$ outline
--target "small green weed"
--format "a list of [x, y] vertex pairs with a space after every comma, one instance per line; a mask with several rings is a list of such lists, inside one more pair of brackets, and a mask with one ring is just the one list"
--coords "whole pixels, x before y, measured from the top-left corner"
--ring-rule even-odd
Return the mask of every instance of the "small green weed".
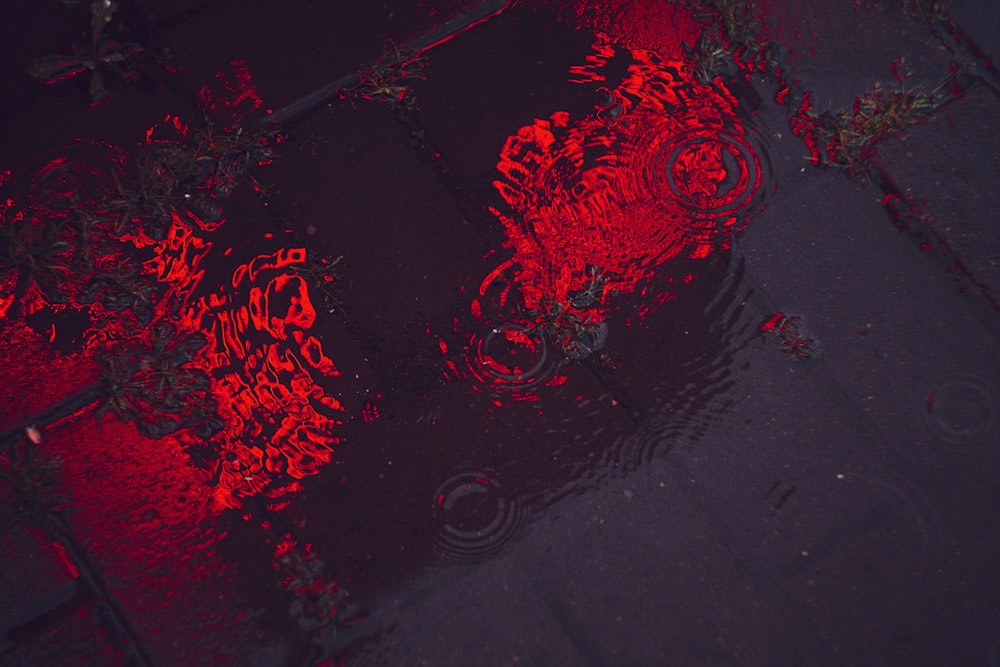
[[36, 427], [30, 426], [23, 441], [12, 446], [0, 453], [0, 477], [10, 485], [14, 493], [14, 515], [12, 522], [27, 520], [41, 521], [61, 508], [67, 499], [57, 490], [62, 463], [61, 458], [47, 456], [39, 449], [40, 432]]

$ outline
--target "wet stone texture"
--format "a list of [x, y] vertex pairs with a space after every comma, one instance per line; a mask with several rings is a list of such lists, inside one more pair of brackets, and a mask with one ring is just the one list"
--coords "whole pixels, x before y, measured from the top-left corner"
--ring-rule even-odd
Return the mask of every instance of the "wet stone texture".
[[928, 122], [912, 129], [904, 139], [887, 146], [880, 158], [891, 170], [899, 185], [907, 193], [935, 193], [926, 200], [923, 211], [934, 221], [935, 227], [947, 240], [952, 250], [976, 281], [967, 288], [973, 292], [984, 293], [995, 302], [1000, 295], [1000, 242], [993, 226], [986, 221], [997, 218], [994, 208], [1000, 176], [996, 162], [975, 157], [974, 145], [993, 144], [1000, 138], [1000, 125], [996, 122], [997, 94], [982, 87], [959, 99]]
[[[82, 665], [114, 664], [114, 649], [102, 634], [95, 616], [99, 611], [77, 579], [78, 573], [68, 568], [59, 545], [42, 532], [21, 524], [22, 539], [5, 541], [2, 558], [5, 574], [3, 581], [2, 599], [8, 601], [19, 600], [19, 605], [6, 604], [0, 622], [5, 661], [12, 665], [33, 665], [59, 661], [66, 654], [77, 656]], [[14, 503], [9, 494], [4, 494], [4, 510], [1, 516], [6, 523], [14, 519], [8, 507]]]
[[[61, 459], [57, 515], [13, 523], [24, 480], [8, 473], [1, 485], [0, 663], [16, 665], [830, 665], [995, 665], [1000, 654], [1000, 580], [989, 556], [997, 552], [1000, 377], [996, 213], [997, 106], [992, 9], [956, 1], [954, 30], [935, 32], [896, 5], [759, 1], [756, 30], [781, 46], [782, 76], [722, 64], [720, 79], [699, 80], [683, 49], [703, 28], [677, 3], [553, 1], [522, 3], [423, 53], [421, 79], [383, 83], [347, 100], [331, 94], [286, 128], [271, 157], [222, 206], [225, 220], [175, 219], [168, 239], [122, 239], [170, 289], [156, 318], [209, 336], [195, 358], [225, 421], [214, 435], [187, 428], [160, 438], [89, 403], [69, 417], [49, 411], [68, 397], [106, 397], [94, 340], [138, 333], [72, 308], [2, 322], [1, 417], [6, 473], [39, 423], [42, 455]], [[133, 150], [152, 125], [159, 141], [170, 128], [231, 112], [249, 125], [357, 69], [384, 76], [378, 57], [451, 18], [462, 2], [382, 3], [317, 7], [178, 1], [125, 7], [112, 23], [170, 61], [146, 61], [145, 83], [110, 82], [114, 94], [90, 107], [85, 77], [43, 86], [22, 74], [31, 59], [87, 42], [87, 7], [12, 10], [4, 43], [0, 211], [11, 230], [23, 188], [82, 208], [89, 193], [73, 188], [102, 143], [60, 160], [75, 136]], [[791, 122], [807, 90], [817, 113], [851, 109], [855, 99], [890, 81], [901, 56], [913, 73], [906, 86], [936, 85], [966, 58], [976, 84], [876, 150], [877, 181], [864, 186], [841, 169], [816, 167]], [[905, 200], [921, 231], [906, 230], [886, 197]]]

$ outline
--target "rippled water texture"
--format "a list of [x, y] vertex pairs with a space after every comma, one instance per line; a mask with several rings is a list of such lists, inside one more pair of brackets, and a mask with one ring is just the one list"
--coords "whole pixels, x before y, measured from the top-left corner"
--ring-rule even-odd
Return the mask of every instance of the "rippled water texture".
[[432, 511], [438, 531], [436, 547], [447, 560], [463, 562], [483, 560], [501, 551], [511, 540], [515, 539], [526, 518], [525, 511], [516, 497], [506, 491], [490, 470], [470, 470], [457, 473], [443, 482], [435, 494]]
[[[137, 218], [117, 212], [128, 155], [114, 146], [80, 141], [43, 161], [25, 191], [3, 204], [4, 228], [14, 242], [52, 249], [44, 258], [38, 253], [4, 272], [0, 314], [10, 319], [39, 312], [53, 322], [58, 314], [77, 313], [88, 323], [79, 338], [91, 355], [121, 349], [129, 360], [151, 353], [131, 382], [157, 362], [158, 351], [174, 349], [185, 339], [206, 341], [196, 351], [184, 354], [178, 365], [209, 378], [207, 388], [185, 398], [216, 405], [220, 424], [187, 423], [182, 412], [166, 429], [182, 428], [178, 435], [195, 461], [210, 475], [217, 507], [239, 507], [242, 498], [264, 493], [272, 499], [298, 487], [298, 479], [317, 472], [330, 458], [338, 439], [335, 430], [342, 407], [322, 383], [339, 373], [311, 331], [317, 317], [306, 281], [293, 269], [307, 261], [303, 248], [278, 249], [241, 263], [228, 249], [215, 248], [212, 235], [225, 221], [205, 219], [195, 211], [165, 207], [162, 218]], [[233, 100], [202, 91], [205, 107], [231, 115], [239, 104], [255, 99], [246, 69], [237, 69], [238, 84], [226, 87]], [[135, 420], [149, 414], [170, 415], [144, 398]], [[163, 128], [152, 128], [146, 142], [171, 142], [158, 138]], [[188, 129], [175, 117], [167, 117], [183, 138]], [[216, 290], [204, 289], [206, 272], [221, 286]], [[52, 339], [61, 334], [56, 324], [46, 324]], [[152, 433], [165, 427], [138, 423]]]
[[213, 379], [212, 394], [217, 399], [224, 429], [208, 444], [215, 476], [216, 499], [224, 506], [238, 506], [240, 498], [266, 491], [272, 496], [297, 488], [296, 480], [315, 472], [328, 461], [338, 440], [335, 432], [341, 403], [321, 387], [320, 380], [338, 375], [333, 363], [324, 353], [318, 340], [308, 333], [315, 322], [316, 314], [303, 279], [288, 268], [305, 261], [305, 249], [289, 249], [258, 257], [249, 263], [237, 267], [227, 289], [196, 301], [184, 316], [188, 327], [209, 334], [209, 343], [197, 361]]
[[[718, 250], [728, 248], [733, 234], [745, 227], [766, 181], [761, 162], [737, 113], [737, 101], [719, 80], [711, 84], [697, 83], [685, 62], [663, 59], [649, 51], [623, 49], [599, 43], [585, 65], [572, 69], [573, 80], [597, 87], [595, 112], [576, 120], [563, 110], [527, 125], [505, 141], [498, 166], [501, 176], [494, 184], [509, 208], [494, 211], [506, 230], [525, 309], [538, 310], [546, 299], [562, 302], [587, 289], [596, 268], [607, 279], [602, 295], [633, 292], [640, 282], [655, 275], [669, 259], [704, 258]], [[614, 60], [618, 68], [622, 58], [630, 61], [621, 81], [606, 81]]]

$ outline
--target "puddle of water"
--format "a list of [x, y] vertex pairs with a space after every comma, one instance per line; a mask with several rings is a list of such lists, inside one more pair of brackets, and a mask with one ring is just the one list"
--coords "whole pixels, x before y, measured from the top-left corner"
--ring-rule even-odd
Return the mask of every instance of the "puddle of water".
[[[525, 526], [529, 505], [566, 493], [558, 487], [577, 478], [606, 441], [622, 442], [603, 430], [603, 415], [621, 411], [598, 382], [568, 379], [568, 360], [595, 359], [613, 339], [615, 328], [653, 323], [650, 313], [700, 276], [690, 270], [675, 274], [678, 261], [688, 269], [729, 248], [731, 237], [748, 223], [768, 187], [767, 165], [748, 125], [737, 114], [738, 102], [721, 83], [699, 84], [684, 62], [598, 41], [588, 60], [568, 75], [594, 90], [593, 112], [578, 119], [563, 111], [525, 125], [500, 148], [496, 187], [506, 205], [494, 211], [507, 235], [511, 258], [487, 273], [469, 310], [481, 325], [453, 349], [441, 342], [455, 379], [468, 378], [485, 398], [484, 422], [509, 409], [499, 420], [513, 427], [502, 441], [515, 439], [526, 424], [546, 449], [505, 454], [498, 448], [463, 469], [443, 474], [425, 506], [437, 550], [445, 561], [480, 562], [508, 546]], [[87, 299], [81, 290], [93, 277], [77, 273], [66, 307], [89, 315], [88, 329], [80, 335], [90, 351], [121, 338], [160, 352], [172, 343], [159, 341], [145, 324], [175, 321], [178, 335], [202, 334], [207, 341], [179, 363], [211, 379], [203, 394], [217, 406], [220, 423], [208, 431], [180, 430], [172, 442], [204, 472], [188, 471], [209, 485], [216, 508], [242, 508], [249, 499], [261, 499], [267, 509], [253, 508], [262, 518], [291, 501], [304, 479], [332, 461], [344, 416], [334, 390], [339, 372], [312, 332], [318, 318], [309, 286], [297, 269], [308, 263], [307, 251], [260, 239], [255, 258], [217, 246], [215, 232], [227, 223], [212, 203], [144, 221], [123, 216], [110, 236], [128, 243], [127, 252], [108, 253], [117, 262], [141, 256], [142, 263], [120, 268], [137, 283], [152, 277], [149, 310], [121, 318]], [[125, 153], [112, 147], [81, 144], [39, 168], [31, 190], [39, 198], [24, 208], [51, 218], [65, 214], [82, 192], [113, 193], [125, 167]], [[219, 78], [225, 94], [201, 91], [201, 104], [224, 128], [233, 128], [242, 114], [261, 105], [245, 67], [234, 67], [232, 76]], [[670, 408], [690, 421], [726, 387], [722, 367], [705, 349], [689, 363], [708, 374], [689, 376]], [[58, 311], [53, 285], [37, 279], [38, 287], [9, 290], [4, 313], [20, 302], [25, 312]], [[730, 302], [711, 305], [707, 319], [727, 321]], [[635, 462], [650, 457], [651, 447], [620, 455]], [[59, 273], [77, 269], [68, 254]], [[174, 117], [168, 121], [183, 135], [188, 130]], [[581, 433], [582, 423], [596, 424], [591, 434]], [[722, 324], [715, 342], [727, 337]], [[573, 401], [559, 409], [572, 389]]]
[[[509, 252], [490, 254], [480, 279], [471, 278], [473, 298], [466, 313], [456, 314], [454, 329], [438, 338], [445, 388], [418, 411], [383, 423], [365, 440], [398, 443], [370, 455], [382, 484], [371, 484], [369, 493], [349, 490], [360, 467], [347, 447], [340, 459], [347, 471], [340, 484], [306, 481], [307, 496], [326, 499], [336, 509], [311, 515], [317, 542], [334, 543], [345, 533], [354, 537], [341, 562], [365, 591], [394, 585], [406, 568], [379, 551], [409, 552], [412, 562], [426, 557], [418, 533], [433, 529], [435, 563], [481, 563], [511, 549], [535, 515], [559, 499], [600, 484], [606, 476], [642, 465], [682, 436], [692, 439], [725, 408], [735, 354], [757, 334], [757, 323], [744, 308], [745, 291], [739, 275], [727, 280], [729, 241], [764, 204], [770, 185], [769, 162], [751, 126], [738, 115], [739, 102], [720, 84], [697, 84], [682, 62], [599, 43], [586, 63], [569, 74], [594, 90], [596, 102], [590, 114], [577, 118], [563, 111], [525, 125], [502, 145], [495, 184], [506, 205], [493, 209], [507, 234]], [[622, 367], [633, 373], [651, 347], [665, 353], [677, 365], [646, 364], [670, 397], [626, 400], [628, 390], [612, 379]], [[567, 344], [590, 325], [605, 324], [588, 354], [574, 360]], [[379, 497], [379, 526], [350, 528], [345, 518], [360, 514], [370, 497]], [[418, 516], [401, 506], [421, 497], [432, 497], [429, 516]], [[623, 437], [649, 406], [653, 415], [638, 438]], [[472, 461], [458, 471], [440, 464], [454, 459]], [[357, 574], [355, 560], [363, 560], [367, 574]]]
[[[164, 127], [152, 128], [134, 154], [103, 144], [81, 140], [45, 159], [20, 192], [11, 190], [2, 207], [6, 253], [19, 261], [5, 264], [0, 314], [5, 317], [5, 343], [72, 341], [80, 352], [65, 358], [48, 347], [37, 355], [46, 370], [61, 369], [88, 383], [78, 392], [91, 400], [58, 402], [74, 383], [58, 377], [38, 390], [48, 401], [30, 401], [21, 408], [21, 421], [40, 416], [45, 452], [63, 454], [62, 479], [72, 498], [74, 527], [98, 556], [105, 586], [130, 614], [141, 610], [144, 630], [163, 613], [198, 595], [200, 577], [211, 570], [222, 586], [232, 585], [213, 549], [224, 535], [212, 525], [223, 508], [239, 508], [249, 498], [262, 495], [273, 508], [332, 457], [341, 405], [323, 385], [339, 373], [311, 331], [317, 317], [302, 270], [308, 259], [303, 248], [282, 248], [265, 236], [255, 245], [256, 257], [231, 256], [234, 248], [217, 247], [214, 233], [226, 222], [215, 199], [229, 193], [247, 165], [267, 160], [263, 145], [237, 147], [241, 133], [187, 137], [189, 129], [175, 117], [166, 117], [178, 138], [163, 139]], [[260, 103], [245, 68], [237, 67], [222, 96], [202, 90], [201, 104], [225, 126]], [[241, 604], [234, 598], [212, 611], [200, 598], [189, 607], [204, 619], [213, 614], [237, 636], [244, 622], [224, 618]], [[133, 424], [96, 420], [88, 411], [100, 404]], [[143, 631], [140, 637], [156, 655], [178, 654]], [[188, 158], [199, 168], [181, 178], [174, 169]], [[208, 655], [212, 649], [192, 642], [185, 654]], [[26, 360], [17, 381], [28, 388], [42, 380], [24, 376]], [[168, 591], [142, 580], [155, 570]], [[165, 540], [172, 546], [163, 553], [148, 550]], [[28, 314], [36, 335], [17, 322]], [[184, 625], [188, 616], [176, 613], [171, 623]], [[79, 323], [76, 330], [62, 331], [66, 321]], [[62, 406], [65, 414], [50, 414], [52, 406]], [[58, 425], [72, 424], [72, 438]]]
[[696, 312], [676, 311], [673, 303], [662, 306], [662, 312], [648, 316], [654, 329], [664, 320], [682, 320], [688, 334], [682, 334], [685, 339], [694, 338], [682, 356], [677, 357], [670, 373], [650, 383], [653, 389], [636, 432], [607, 453], [611, 469], [632, 470], [666, 455], [676, 446], [690, 447], [713, 422], [726, 414], [728, 408], [740, 398], [731, 393], [740, 367], [745, 368], [753, 341], [759, 338], [759, 314], [746, 304], [750, 287], [744, 280], [741, 257], [736, 259], [731, 267], [720, 261], [721, 279], [711, 275], [702, 276], [708, 284], [692, 300], [691, 307], [700, 309]]
[[[633, 293], [639, 284], [662, 272], [666, 263], [677, 258], [705, 258], [715, 251], [728, 249], [732, 235], [745, 227], [767, 188], [766, 159], [762, 160], [743, 121], [737, 115], [738, 100], [720, 83], [699, 84], [686, 61], [666, 60], [649, 51], [629, 51], [598, 41], [586, 64], [571, 71], [575, 81], [595, 88], [597, 103], [592, 113], [580, 119], [562, 111], [524, 126], [506, 141], [501, 153], [495, 186], [507, 204], [504, 210], [493, 209], [506, 232], [520, 308], [547, 321], [570, 317], [573, 324], [602, 322], [610, 295]], [[609, 79], [612, 61], [628, 62], [622, 80]], [[484, 295], [492, 274], [479, 291]], [[555, 327], [565, 336], [560, 319]]]
[[[221, 246], [215, 233], [225, 221], [214, 205], [171, 214], [150, 227], [127, 220], [115, 239], [129, 243], [128, 252], [103, 252], [87, 274], [64, 280], [81, 260], [74, 252], [88, 243], [69, 225], [55, 252], [52, 271], [22, 281], [27, 270], [5, 275], [0, 316], [34, 315], [33, 325], [43, 331], [46, 311], [87, 313], [86, 332], [67, 332], [54, 320], [50, 340], [69, 340], [94, 351], [121, 337], [161, 353], [171, 345], [153, 336], [150, 322], [174, 321], [180, 334], [205, 335], [205, 343], [178, 364], [211, 380], [197, 396], [216, 404], [220, 424], [155, 443], [123, 428], [118, 434], [136, 438], [116, 456], [117, 475], [161, 475], [162, 485], [146, 492], [125, 480], [111, 504], [126, 507], [135, 495], [151, 514], [124, 517], [154, 538], [216, 516], [223, 508], [242, 509], [287, 575], [293, 614], [328, 616], [344, 597], [330, 570], [396, 569], [389, 575], [373, 574], [372, 591], [424, 564], [482, 563], [516, 544], [535, 512], [570, 493], [580, 493], [695, 440], [732, 404], [733, 370], [761, 329], [749, 309], [740, 266], [728, 265], [731, 239], [753, 221], [773, 187], [767, 152], [733, 93], [720, 78], [704, 84], [681, 57], [679, 44], [698, 34], [690, 21], [678, 27], [673, 2], [644, 8], [672, 30], [644, 30], [636, 18], [618, 44], [598, 38], [590, 55], [567, 75], [593, 92], [594, 106], [585, 116], [559, 110], [523, 123], [498, 149], [495, 216], [507, 237], [503, 251], [491, 255], [452, 331], [439, 337], [444, 382], [439, 391], [385, 419], [374, 398], [351, 427], [359, 453], [335, 471], [347, 416], [338, 397], [344, 379], [318, 338], [317, 294], [303, 273], [311, 258], [307, 249], [258, 238], [251, 257]], [[910, 551], [881, 553], [879, 567], [912, 573], [901, 564], [913, 553], [924, 563], [938, 547], [932, 516], [907, 483], [853, 471], [834, 482], [823, 475], [774, 492], [773, 506], [791, 517], [773, 544], [779, 558], [856, 559], [873, 543], [896, 541]], [[0, 210], [6, 217], [61, 219], [79, 204], [80, 192], [112, 192], [125, 160], [120, 150], [81, 143], [38, 168], [24, 207]], [[996, 389], [983, 379], [946, 378], [930, 389], [922, 420], [933, 436], [960, 446], [978, 446], [995, 434]], [[125, 303], [130, 319], [99, 305], [84, 286], [111, 264], [129, 278], [151, 277], [148, 312]], [[223, 83], [231, 95], [202, 94], [202, 105], [228, 127], [261, 102], [244, 67]], [[107, 537], [115, 522], [92, 517], [94, 535], [114, 541], [122, 556], [164, 567], [176, 581], [178, 567]], [[817, 498], [835, 498], [872, 523], [845, 527]], [[305, 545], [300, 555], [286, 526], [306, 527], [332, 554]], [[593, 28], [617, 11], [588, 6], [575, 19]], [[178, 498], [177, 515], [165, 518], [158, 493]], [[209, 531], [194, 536], [195, 548], [211, 549], [220, 536]], [[114, 583], [119, 591], [142, 582], [134, 567]], [[132, 609], [148, 603], [148, 596], [122, 594]], [[93, 470], [78, 460], [73, 476], [84, 481]], [[213, 506], [183, 511], [192, 497], [208, 502]], [[304, 498], [309, 511], [288, 508], [294, 498]], [[184, 561], [203, 578], [211, 568]]]

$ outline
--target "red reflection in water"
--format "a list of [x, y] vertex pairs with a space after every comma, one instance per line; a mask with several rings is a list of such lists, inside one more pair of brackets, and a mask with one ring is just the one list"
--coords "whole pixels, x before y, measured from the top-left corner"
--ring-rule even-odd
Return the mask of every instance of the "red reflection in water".
[[[317, 318], [307, 285], [294, 269], [306, 260], [305, 249], [294, 248], [265, 253], [240, 264], [214, 247], [212, 235], [225, 220], [208, 221], [190, 211], [173, 211], [155, 234], [142, 224], [111, 215], [102, 200], [121, 176], [125, 153], [109, 146], [80, 141], [43, 164], [22, 196], [0, 200], [0, 231], [32, 244], [38, 239], [52, 244], [51, 270], [33, 266], [3, 267], [0, 312], [5, 359], [0, 381], [24, 390], [4, 398], [0, 416], [7, 428], [21, 427], [24, 420], [43, 413], [74, 392], [89, 396], [98, 379], [97, 351], [116, 344], [147, 351], [156, 341], [154, 330], [167, 322], [179, 334], [201, 334], [208, 342], [181, 366], [201, 370], [210, 380], [206, 392], [217, 401], [223, 426], [206, 440], [186, 429], [155, 440], [136, 429], [136, 424], [94, 419], [83, 411], [43, 425], [45, 453], [63, 457], [61, 481], [72, 501], [72, 527], [112, 597], [139, 626], [140, 637], [151, 654], [176, 658], [176, 664], [196, 664], [212, 654], [219, 665], [237, 661], [217, 654], [219, 638], [232, 646], [251, 645], [250, 625], [234, 617], [233, 570], [214, 550], [224, 537], [213, 520], [222, 508], [239, 506], [248, 495], [265, 494], [273, 508], [307, 476], [329, 461], [338, 440], [335, 431], [342, 408], [325, 384], [339, 372], [311, 331]], [[65, 356], [43, 342], [56, 327], [39, 319], [34, 332], [23, 320], [24, 315], [77, 311], [89, 323], [79, 350]], [[136, 308], [107, 309], [91, 292], [111, 267], [127, 277], [118, 291], [149, 290], [149, 312], [141, 317]], [[341, 602], [343, 594], [333, 581], [313, 578], [305, 592], [304, 604]], [[236, 99], [215, 108], [260, 106], [237, 70]], [[75, 207], [98, 219], [85, 238], [69, 214]], [[229, 282], [213, 292], [205, 286], [207, 270], [215, 280], [221, 262]], [[170, 115], [162, 123], [183, 137], [188, 127]], [[64, 559], [72, 576], [87, 574], [68, 558]], [[166, 143], [153, 128], [144, 140]]]
[[210, 85], [203, 86], [198, 93], [198, 101], [203, 111], [217, 123], [224, 132], [232, 132], [237, 128], [246, 114], [261, 107], [263, 102], [255, 87], [247, 63], [235, 60], [230, 62], [231, 78], [227, 78], [222, 71], [216, 75], [218, 87], [222, 89], [222, 93], [214, 92]]
[[820, 166], [822, 159], [822, 150], [832, 150], [835, 141], [832, 137], [827, 145], [821, 146], [815, 132], [815, 121], [810, 117], [813, 113], [812, 91], [806, 91], [803, 95], [799, 108], [789, 121], [793, 135], [800, 137], [810, 153], [811, 162], [813, 166]]
[[328, 461], [339, 439], [334, 435], [342, 405], [318, 383], [318, 379], [339, 375], [332, 361], [323, 353], [321, 343], [308, 333], [317, 318], [305, 282], [288, 268], [305, 261], [305, 249], [286, 249], [258, 257], [234, 270], [230, 289], [197, 300], [184, 314], [184, 325], [209, 335], [209, 342], [197, 363], [213, 378], [212, 391], [219, 404], [219, 413], [225, 424], [222, 432], [214, 437], [211, 449], [218, 457], [214, 465], [216, 484], [215, 499], [222, 506], [239, 507], [240, 498], [266, 491], [272, 498], [298, 488], [297, 480], [316, 471]]
[[[632, 292], [640, 282], [653, 276], [665, 262], [679, 257], [702, 258], [729, 245], [733, 233], [744, 227], [762, 182], [761, 165], [736, 114], [737, 102], [719, 79], [708, 85], [697, 81], [683, 60], [666, 60], [647, 50], [628, 51], [599, 41], [585, 66], [572, 68], [572, 77], [579, 83], [605, 82], [610, 60], [627, 56], [632, 60], [620, 84], [598, 90], [602, 101], [589, 116], [576, 120], [563, 110], [527, 125], [506, 140], [497, 166], [502, 176], [494, 184], [509, 208], [494, 211], [506, 230], [518, 290], [528, 311], [541, 311], [546, 301], [574, 305], [585, 291], [598, 305], [577, 306], [575, 311], [599, 322], [607, 294]], [[487, 276], [480, 291], [483, 295], [507, 268], [506, 264]], [[593, 292], [595, 267], [606, 281], [598, 293]], [[501, 305], [508, 298], [509, 284], [500, 294]]]
[[[21, 203], [9, 199], [0, 206], [0, 222], [18, 243], [53, 248], [42, 270], [37, 263], [4, 271], [0, 294], [0, 316], [24, 315], [40, 311], [77, 310], [89, 317], [91, 325], [82, 337], [88, 353], [123, 345], [142, 350], [156, 349], [155, 325], [169, 321], [179, 336], [196, 333], [207, 337], [206, 345], [182, 366], [201, 370], [211, 380], [207, 393], [217, 404], [223, 427], [208, 439], [184, 430], [176, 436], [210, 474], [216, 507], [239, 507], [242, 498], [264, 492], [272, 500], [299, 487], [299, 480], [329, 461], [338, 439], [334, 433], [343, 407], [322, 384], [339, 373], [311, 330], [317, 318], [307, 283], [293, 269], [307, 260], [303, 248], [281, 249], [233, 267], [230, 283], [211, 294], [198, 293], [209, 263], [230, 255], [213, 251], [212, 233], [225, 222], [223, 218], [207, 220], [190, 210], [173, 210], [156, 226], [147, 220], [114, 214], [109, 201], [117, 195], [126, 161], [124, 152], [110, 146], [80, 140], [67, 152], [48, 161], [38, 171]], [[217, 124], [198, 139], [199, 154], [210, 160], [226, 137], [212, 132], [237, 127], [245, 112], [262, 106], [245, 64], [233, 62], [231, 79], [219, 75], [222, 95], [205, 88], [198, 99]], [[120, 291], [141, 290], [150, 297], [144, 314], [129, 305], [110, 311], [94, 293], [93, 284], [113, 266], [123, 276]], [[219, 179], [236, 173], [233, 166], [220, 158], [206, 185], [195, 186], [214, 200]], [[162, 124], [182, 138], [190, 134], [188, 126], [170, 114]], [[160, 138], [159, 126], [146, 133], [145, 142], [168, 148], [182, 143]], [[81, 207], [88, 212], [88, 236], [80, 235], [81, 223], [70, 214]], [[377, 407], [370, 405], [365, 415], [377, 417]]]
[[683, 44], [694, 45], [700, 36], [702, 23], [694, 19], [684, 5], [689, 3], [671, 2], [637, 2], [633, 0], [577, 0], [571, 3], [561, 2], [555, 3], [577, 27], [596, 33], [607, 33], [614, 42], [629, 48], [641, 48], [653, 50], [661, 54], [683, 54]]

